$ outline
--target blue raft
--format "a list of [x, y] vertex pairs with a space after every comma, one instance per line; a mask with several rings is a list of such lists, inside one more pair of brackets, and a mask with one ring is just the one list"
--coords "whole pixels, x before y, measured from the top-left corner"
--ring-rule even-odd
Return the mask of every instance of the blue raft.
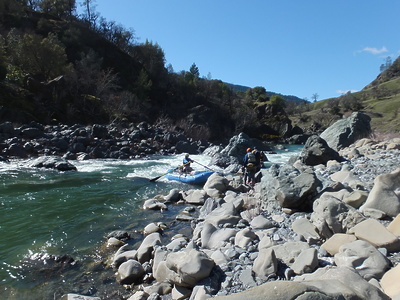
[[194, 173], [190, 174], [181, 173], [177, 172], [172, 172], [175, 170], [173, 169], [169, 169], [167, 174], [165, 176], [168, 180], [172, 180], [179, 181], [184, 183], [193, 184], [201, 184], [205, 183], [210, 176], [214, 173], [216, 172], [212, 171], [195, 171]]

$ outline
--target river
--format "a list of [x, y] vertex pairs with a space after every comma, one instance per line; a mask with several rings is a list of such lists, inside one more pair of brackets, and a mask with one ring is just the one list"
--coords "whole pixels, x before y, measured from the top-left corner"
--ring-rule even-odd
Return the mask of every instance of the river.
[[[107, 234], [115, 230], [123, 230], [133, 233], [132, 245], [139, 243], [143, 237], [140, 232], [146, 225], [154, 221], [161, 221], [170, 226], [165, 235], [166, 239], [178, 231], [190, 233], [190, 228], [185, 224], [174, 221], [175, 215], [186, 206], [170, 205], [167, 211], [143, 211], [142, 206], [144, 201], [159, 195], [167, 195], [172, 188], [186, 190], [194, 187], [161, 178], [155, 182], [148, 180], [166, 173], [167, 169], [181, 165], [182, 155], [171, 156], [154, 156], [146, 160], [99, 160], [71, 161], [77, 168], [78, 172], [60, 172], [52, 170], [24, 168], [21, 160], [13, 160], [8, 163], [0, 162], [0, 299], [59, 299], [61, 295], [74, 292], [111, 299], [120, 299], [125, 290], [115, 282], [114, 271], [105, 264], [104, 256], [111, 255], [116, 249], [109, 250], [104, 247]], [[65, 268], [46, 266], [39, 271], [37, 266], [49, 255], [68, 255], [74, 259], [75, 265]], [[287, 150], [276, 150], [277, 154], [267, 155], [272, 163], [285, 163], [288, 158], [301, 150], [301, 146], [287, 146]], [[193, 159], [204, 165], [209, 164], [210, 158], [202, 155], [190, 155]], [[200, 165], [192, 164], [197, 170], [204, 169]]]

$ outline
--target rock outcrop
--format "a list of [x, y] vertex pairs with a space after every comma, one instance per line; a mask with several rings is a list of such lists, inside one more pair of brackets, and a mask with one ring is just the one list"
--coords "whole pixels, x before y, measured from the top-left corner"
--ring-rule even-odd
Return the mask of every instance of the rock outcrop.
[[371, 133], [371, 129], [370, 122], [371, 118], [367, 115], [360, 112], [353, 112], [348, 118], [344, 119], [338, 121], [321, 133], [320, 137], [326, 141], [329, 146], [333, 149], [337, 151], [341, 149], [349, 146], [358, 140], [363, 138], [369, 137]]

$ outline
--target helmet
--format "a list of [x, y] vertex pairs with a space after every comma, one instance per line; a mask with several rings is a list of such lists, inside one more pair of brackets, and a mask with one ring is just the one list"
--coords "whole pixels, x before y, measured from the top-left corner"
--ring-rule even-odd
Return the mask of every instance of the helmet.
[[189, 157], [189, 153], [185, 153], [185, 157]]
[[249, 148], [246, 148], [248, 149], [245, 151], [249, 152], [253, 149]]

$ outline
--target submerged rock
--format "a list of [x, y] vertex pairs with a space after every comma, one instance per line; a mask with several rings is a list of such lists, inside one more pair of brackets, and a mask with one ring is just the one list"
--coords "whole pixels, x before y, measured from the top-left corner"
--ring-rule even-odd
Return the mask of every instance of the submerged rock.
[[44, 156], [28, 161], [26, 164], [27, 167], [43, 168], [54, 169], [61, 171], [69, 171], [73, 170], [76, 171], [77, 169], [76, 167], [65, 159], [55, 156]]

